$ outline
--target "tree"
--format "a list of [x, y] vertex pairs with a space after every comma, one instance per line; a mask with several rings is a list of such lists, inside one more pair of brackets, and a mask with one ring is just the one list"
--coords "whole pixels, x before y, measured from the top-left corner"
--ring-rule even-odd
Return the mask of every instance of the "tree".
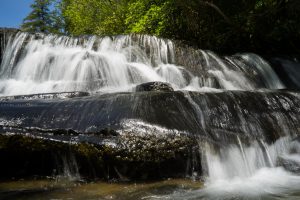
[[69, 33], [74, 35], [89, 34], [119, 34], [125, 32], [125, 17], [127, 4], [129, 0], [62, 0], [63, 8], [62, 14], [66, 20], [66, 28]]
[[61, 4], [60, 0], [35, 0], [33, 4], [31, 6], [32, 10], [29, 14], [23, 21], [21, 28], [23, 31], [32, 32], [54, 33], [60, 33], [64, 32], [64, 20], [61, 13], [62, 7], [61, 9]]
[[59, 34], [63, 33], [67, 33], [66, 32], [65, 26], [66, 28], [65, 18], [64, 18], [62, 13], [63, 7], [62, 1], [60, 0], [53, 0], [51, 1], [52, 5], [49, 7], [52, 7], [52, 9], [49, 14], [50, 16], [51, 21], [51, 25], [49, 26], [51, 34], [52, 33]]
[[172, 39], [183, 40], [201, 48], [214, 50], [219, 52], [232, 53], [242, 51], [253, 51], [258, 53], [273, 52], [279, 53], [296, 52], [300, 43], [300, 27], [299, 23], [300, 1], [296, 0], [187, 0], [75, 0], [61, 0], [63, 3], [62, 14], [66, 21], [66, 30], [72, 35], [92, 34], [103, 35], [136, 33], [145, 34], [149, 34]]

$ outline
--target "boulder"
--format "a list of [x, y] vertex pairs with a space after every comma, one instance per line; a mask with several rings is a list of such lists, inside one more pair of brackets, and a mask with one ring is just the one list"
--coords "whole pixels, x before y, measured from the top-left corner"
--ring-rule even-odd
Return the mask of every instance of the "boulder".
[[172, 177], [185, 177], [192, 174], [192, 169], [201, 175], [201, 170], [200, 166], [193, 166], [191, 162], [191, 155], [198, 153], [196, 141], [188, 136], [176, 135], [136, 135], [132, 133], [128, 133], [117, 136], [90, 135], [90, 141], [76, 141], [77, 135], [68, 135], [55, 136], [51, 139], [46, 137], [42, 138], [32, 137], [29, 132], [27, 135], [10, 135], [0, 134], [0, 175], [1, 179], [20, 178], [38, 176], [38, 177], [49, 176], [57, 176], [57, 175], [83, 179], [103, 179], [108, 180], [115, 179], [123, 181], [136, 180], [153, 180]]
[[174, 90], [170, 84], [169, 83], [161, 82], [146, 82], [148, 83], [144, 83], [136, 86], [136, 92], [151, 91], [166, 91], [164, 92], [170, 91], [174, 91]]
[[300, 174], [300, 159], [299, 154], [294, 154], [296, 155], [291, 155], [287, 157], [279, 157], [277, 161], [278, 166], [282, 166], [283, 167], [288, 171], [295, 173]]

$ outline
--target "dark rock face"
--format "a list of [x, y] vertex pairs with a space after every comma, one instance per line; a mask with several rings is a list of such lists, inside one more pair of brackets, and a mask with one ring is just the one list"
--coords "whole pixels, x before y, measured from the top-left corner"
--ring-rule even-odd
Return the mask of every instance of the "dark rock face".
[[295, 138], [294, 138], [291, 143], [288, 150], [288, 154], [283, 155], [277, 158], [277, 165], [280, 166], [293, 173], [300, 174], [300, 162], [299, 158], [300, 150], [300, 136], [299, 136]]
[[[96, 133], [107, 128], [114, 130], [119, 130], [132, 129], [138, 132], [142, 130], [149, 131], [153, 130], [153, 126], [163, 127], [170, 130], [176, 130], [187, 133], [191, 135], [200, 136], [218, 142], [228, 142], [228, 139], [237, 135], [242, 138], [261, 138], [271, 142], [284, 135], [285, 131], [280, 128], [279, 124], [284, 123], [293, 132], [299, 128], [300, 116], [300, 101], [299, 94], [286, 91], [278, 91], [276, 92], [231, 92], [211, 93], [181, 92], [157, 92], [125, 93], [98, 95], [71, 98], [45, 99], [29, 99], [25, 96], [14, 99], [4, 97], [0, 98], [0, 133], [6, 133], [13, 127], [18, 128], [19, 132], [34, 130], [43, 130], [47, 131], [52, 130], [72, 130], [79, 133]], [[142, 127], [141, 123], [145, 123]]]
[[183, 92], [171, 92], [151, 92], [123, 93], [87, 96], [78, 94], [67, 96], [61, 94], [53, 95], [49, 98], [39, 95], [0, 98], [0, 147], [1, 177], [6, 178], [14, 176], [22, 177], [36, 175], [49, 175], [58, 174], [67, 169], [73, 173], [89, 178], [99, 177], [109, 179], [116, 178], [124, 180], [153, 179], [168, 177], [184, 177], [191, 174], [192, 169], [201, 175], [202, 171], [200, 149], [205, 142], [209, 142], [219, 146], [236, 143], [237, 137], [242, 141], [264, 140], [271, 143], [286, 133], [279, 124], [284, 123], [283, 127], [291, 132], [299, 129], [300, 115], [300, 102], [299, 93], [285, 91], [267, 92], [233, 92], [211, 93]]
[[92, 144], [88, 142], [71, 142], [76, 137], [72, 136], [69, 142], [63, 142], [20, 135], [0, 135], [0, 150], [1, 170], [0, 174], [2, 179], [11, 177], [20, 178], [37, 175], [39, 176], [62, 175], [67, 172], [73, 176], [79, 176], [90, 179], [100, 178], [107, 179], [117, 179], [125, 181], [130, 180], [151, 180], [172, 177], [185, 177], [191, 167], [200, 173], [201, 169], [196, 167], [191, 164], [188, 158], [193, 153], [196, 145], [195, 140], [185, 136], [157, 136], [159, 135], [139, 136], [130, 133], [120, 136], [92, 136], [102, 143]]
[[290, 158], [286, 158], [280, 157], [282, 158], [279, 158], [277, 162], [278, 162], [278, 165], [283, 167], [288, 171], [295, 173], [300, 174], [300, 162], [297, 161]]
[[293, 140], [296, 141], [299, 143], [300, 143], [300, 136], [297, 137]]
[[19, 31], [18, 29], [8, 28], [0, 28], [0, 63], [1, 65], [4, 50], [8, 41], [10, 36], [14, 35]]
[[36, 100], [49, 99], [66, 99], [70, 98], [79, 97], [89, 96], [90, 94], [87, 92], [64, 92], [60, 93], [46, 93], [38, 94], [26, 95], [10, 96], [0, 97], [0, 101], [18, 100], [31, 100], [38, 99]]
[[300, 70], [300, 64], [298, 60], [296, 59], [275, 58], [271, 58], [270, 61], [272, 65], [273, 68], [283, 82], [287, 88], [295, 90], [300, 90], [300, 76], [299, 78]]
[[136, 92], [151, 91], [174, 91], [174, 90], [170, 84], [169, 83], [159, 82], [147, 82], [149, 83], [144, 83], [136, 86]]

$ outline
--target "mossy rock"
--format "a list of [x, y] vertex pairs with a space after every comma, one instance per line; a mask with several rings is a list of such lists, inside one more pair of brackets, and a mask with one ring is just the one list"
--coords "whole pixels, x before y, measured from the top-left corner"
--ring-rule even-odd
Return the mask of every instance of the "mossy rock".
[[[23, 178], [37, 176], [49, 176], [66, 175], [79, 176], [85, 179], [104, 179], [108, 180], [112, 179], [125, 180], [153, 180], [174, 177], [184, 177], [190, 173], [189, 169], [191, 157], [195, 151], [196, 144], [193, 139], [186, 136], [170, 136], [136, 135], [128, 133], [117, 136], [109, 136], [104, 139], [109, 141], [109, 137], [115, 137], [116, 145], [111, 145], [109, 142], [100, 144], [93, 144], [86, 142], [79, 143], [60, 141], [39, 138], [27, 135], [0, 135], [0, 150], [1, 170], [0, 174], [2, 179]], [[198, 170], [201, 171], [201, 166]]]

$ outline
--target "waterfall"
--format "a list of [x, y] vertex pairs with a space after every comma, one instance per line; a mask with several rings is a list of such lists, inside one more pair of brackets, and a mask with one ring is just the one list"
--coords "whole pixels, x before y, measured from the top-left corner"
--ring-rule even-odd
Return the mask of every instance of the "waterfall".
[[206, 188], [202, 191], [201, 195], [191, 194], [197, 196], [208, 196], [212, 199], [221, 199], [242, 198], [249, 199], [264, 198], [264, 196], [284, 197], [283, 194], [291, 192], [297, 192], [300, 186], [300, 178], [295, 174], [290, 173], [286, 171], [281, 167], [278, 167], [280, 159], [287, 159], [291, 162], [299, 162], [300, 158], [299, 148], [300, 144], [288, 137], [285, 137], [280, 139], [275, 143], [271, 145], [265, 145], [264, 142], [253, 142], [250, 146], [238, 145], [230, 145], [229, 147], [221, 149], [219, 153], [216, 153], [211, 147], [207, 148], [206, 154], [208, 163], [209, 175]]
[[[283, 156], [289, 156], [291, 147], [298, 142], [294, 142], [289, 138], [281, 138], [275, 143], [271, 145], [265, 145], [263, 141], [257, 142], [256, 140], [252, 145], [246, 146], [240, 142], [235, 145], [229, 145], [229, 147], [219, 149], [220, 153], [215, 153], [211, 146], [207, 148], [208, 150], [206, 154], [208, 162], [208, 167], [211, 181], [232, 179], [236, 177], [245, 178], [253, 176], [258, 170], [263, 168], [276, 166], [276, 161], [278, 157]], [[299, 152], [294, 152], [294, 155], [299, 156]]]
[[[108, 127], [114, 127], [120, 135], [130, 133], [138, 133], [144, 135], [179, 135], [192, 136], [197, 139], [201, 150], [201, 163], [206, 187], [200, 191], [192, 192], [183, 197], [176, 195], [171, 197], [181, 199], [206, 198], [206, 194], [213, 199], [220, 199], [224, 194], [226, 199], [233, 199], [240, 194], [256, 198], [269, 194], [276, 196], [300, 188], [300, 179], [295, 169], [300, 166], [299, 130], [300, 114], [300, 96], [298, 92], [285, 91], [286, 87], [268, 62], [258, 55], [251, 53], [244, 53], [227, 56], [220, 56], [213, 52], [183, 46], [179, 42], [146, 35], [123, 35], [107, 37], [88, 36], [82, 37], [73, 37], [53, 35], [33, 34], [20, 32], [9, 37], [1, 55], [0, 78], [0, 102], [3, 107], [0, 113], [0, 128], [10, 125], [14, 128], [20, 126], [27, 127], [17, 131], [40, 130], [71, 130], [81, 134], [75, 139], [92, 142], [87, 133], [96, 132]], [[33, 94], [46, 93], [73, 92], [85, 92], [85, 98], [64, 99], [63, 97], [56, 101], [31, 101], [28, 105], [16, 97], [7, 96], [31, 94], [27, 98], [38, 99], [39, 95]], [[176, 92], [163, 92], [159, 93], [135, 92], [135, 87], [140, 84], [156, 81], [169, 83]], [[63, 171], [67, 174], [73, 171], [79, 176], [78, 167], [71, 165]], [[45, 131], [34, 135], [42, 138]], [[53, 139], [55, 134], [44, 137]], [[11, 105], [4, 103], [12, 99]], [[9, 128], [2, 130], [9, 132]]]
[[[283, 88], [282, 83], [265, 61], [257, 55], [249, 54], [239, 56], [240, 63], [231, 58], [222, 58], [211, 52], [201, 50], [197, 59], [205, 61], [198, 68], [196, 73], [191, 72], [188, 60], [181, 60], [183, 66], [177, 63], [179, 51], [175, 43], [170, 40], [144, 35], [128, 35], [109, 37], [96, 37], [96, 36], [76, 38], [64, 36], [36, 34], [32, 34], [20, 32], [16, 35], [11, 36], [5, 49], [0, 69], [0, 95], [4, 96], [11, 95], [58, 92], [87, 91], [93, 93], [102, 92], [110, 92], [131, 91], [134, 86], [145, 82], [156, 81], [168, 82], [177, 90], [204, 91], [216, 91], [216, 89], [229, 90], [253, 90], [259, 88], [279, 89]], [[259, 78], [263, 83], [256, 83]], [[262, 62], [264, 67], [258, 67]]]
[[290, 162], [300, 162], [300, 145], [298, 141], [294, 141], [289, 137], [283, 137], [273, 144], [269, 145], [256, 141], [246, 146], [239, 142], [239, 138], [237, 138], [237, 144], [233, 145], [229, 145], [218, 150], [210, 144], [205, 145], [206, 156], [209, 173], [204, 189], [184, 192], [175, 192], [171, 195], [159, 196], [154, 196], [157, 198], [178, 200], [183, 199], [193, 200], [195, 199], [208, 200], [223, 199], [227, 200], [234, 199], [243, 199], [247, 200], [262, 199], [299, 199], [300, 178], [297, 174], [288, 172], [283, 168], [278, 166], [279, 162], [278, 157], [282, 160], [287, 160]]

